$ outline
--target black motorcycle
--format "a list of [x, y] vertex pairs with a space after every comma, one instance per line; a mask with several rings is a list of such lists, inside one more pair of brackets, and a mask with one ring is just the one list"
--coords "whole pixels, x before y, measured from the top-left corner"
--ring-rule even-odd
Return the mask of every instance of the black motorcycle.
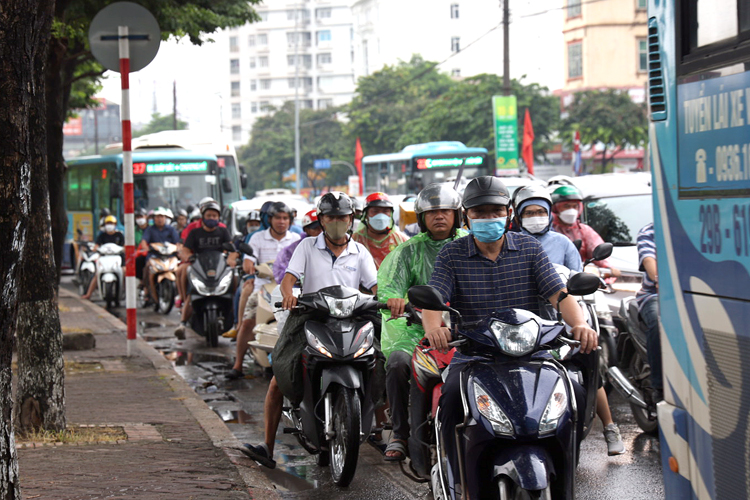
[[[355, 474], [360, 444], [369, 436], [373, 423], [372, 379], [376, 361], [374, 324], [366, 317], [385, 307], [374, 297], [345, 286], [330, 286], [313, 293], [299, 295], [296, 307], [302, 311], [320, 311], [322, 321], [307, 320], [304, 327], [307, 343], [303, 352], [303, 398], [298, 407], [290, 407], [287, 399], [282, 413], [294, 426], [284, 431], [296, 435], [300, 443], [309, 453], [317, 455], [318, 466], [330, 465], [333, 481], [340, 486], [349, 486]], [[282, 307], [278, 301], [275, 307]]]
[[[218, 250], [200, 252], [192, 257], [193, 261], [188, 274], [193, 312], [190, 321], [191, 328], [206, 339], [207, 345], [211, 347], [218, 347], [218, 336], [233, 324], [233, 303], [235, 270], [227, 265], [226, 258], [223, 251]], [[224, 250], [228, 252], [236, 251], [231, 243], [226, 243]]]

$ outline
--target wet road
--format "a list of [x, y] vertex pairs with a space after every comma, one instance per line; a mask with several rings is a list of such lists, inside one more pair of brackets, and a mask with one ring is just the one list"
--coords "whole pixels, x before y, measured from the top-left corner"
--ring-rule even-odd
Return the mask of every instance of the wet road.
[[[236, 344], [222, 337], [217, 348], [208, 348], [203, 338], [189, 330], [184, 341], [177, 340], [172, 333], [179, 321], [179, 313], [175, 310], [165, 317], [150, 310], [138, 310], [139, 334], [173, 363], [176, 370], [225, 422], [230, 430], [243, 442], [257, 443], [263, 440], [263, 402], [269, 377], [263, 370], [246, 357], [244, 370], [247, 375], [245, 379], [228, 382], [223, 376], [231, 367]], [[646, 499], [663, 498], [663, 484], [661, 475], [658, 439], [640, 432], [625, 401], [613, 393], [610, 402], [614, 420], [619, 426], [628, 451], [624, 455], [608, 458], [601, 425], [597, 419], [589, 436], [582, 444], [581, 459], [577, 473], [577, 499]], [[378, 451], [366, 444], [361, 447], [357, 473], [350, 488], [339, 488], [332, 483], [327, 468], [315, 466], [315, 459], [301, 448], [294, 437], [278, 432], [275, 453], [278, 468], [264, 471], [283, 493], [283, 498], [324, 499], [328, 500], [339, 498], [370, 500], [379, 499], [432, 499], [427, 485], [414, 483], [402, 474], [398, 465], [384, 462]], [[64, 277], [63, 286], [72, 290], [69, 277]], [[124, 319], [124, 308], [112, 312]]]

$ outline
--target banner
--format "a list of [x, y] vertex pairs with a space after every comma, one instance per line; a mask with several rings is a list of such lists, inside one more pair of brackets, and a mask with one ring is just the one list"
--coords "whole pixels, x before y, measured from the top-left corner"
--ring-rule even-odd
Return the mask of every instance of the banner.
[[517, 105], [515, 96], [492, 96], [495, 141], [496, 161], [496, 168], [495, 175], [518, 175], [519, 171], [518, 162], [518, 144]]
[[528, 107], [525, 111], [523, 136], [522, 145], [522, 157], [524, 160], [528, 173], [532, 175], [534, 174], [533, 165], [534, 160], [533, 147], [533, 141], [535, 137], [532, 123]]

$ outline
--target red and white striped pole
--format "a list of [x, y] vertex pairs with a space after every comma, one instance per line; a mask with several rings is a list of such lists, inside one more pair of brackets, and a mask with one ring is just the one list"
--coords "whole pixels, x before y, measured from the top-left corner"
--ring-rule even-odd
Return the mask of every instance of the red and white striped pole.
[[137, 324], [136, 307], [135, 246], [134, 211], [133, 168], [131, 142], [132, 136], [130, 114], [129, 81], [130, 63], [129, 40], [129, 31], [127, 26], [118, 26], [119, 46], [119, 56], [122, 96], [121, 110], [123, 155], [123, 192], [125, 236], [126, 271], [125, 286], [126, 294], [127, 356], [131, 356], [131, 345], [136, 339], [136, 328]]

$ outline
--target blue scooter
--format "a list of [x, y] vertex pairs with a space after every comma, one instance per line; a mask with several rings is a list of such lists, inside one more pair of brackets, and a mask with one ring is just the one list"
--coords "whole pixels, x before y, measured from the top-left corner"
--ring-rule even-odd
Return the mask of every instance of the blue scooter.
[[[443, 408], [443, 397], [435, 413], [436, 459], [431, 471], [432, 495], [437, 499], [573, 499], [575, 492], [575, 471], [578, 461], [580, 443], [588, 432], [595, 412], [595, 396], [599, 383], [597, 352], [587, 355], [577, 355], [579, 343], [568, 338], [559, 313], [557, 321], [546, 320], [528, 311], [517, 309], [496, 312], [475, 324], [465, 324], [457, 311], [445, 305], [438, 291], [429, 286], [414, 286], [408, 292], [410, 303], [419, 308], [451, 312], [459, 321], [454, 327], [454, 344], [461, 354], [473, 357], [472, 361], [459, 365], [451, 365], [450, 370], [460, 370], [459, 381], [461, 408]], [[571, 277], [567, 285], [569, 295], [587, 295], [596, 291], [601, 283], [598, 277], [582, 273]], [[441, 431], [448, 411], [459, 412], [459, 424], [448, 432]], [[448, 463], [445, 436], [451, 436], [457, 463]]]

